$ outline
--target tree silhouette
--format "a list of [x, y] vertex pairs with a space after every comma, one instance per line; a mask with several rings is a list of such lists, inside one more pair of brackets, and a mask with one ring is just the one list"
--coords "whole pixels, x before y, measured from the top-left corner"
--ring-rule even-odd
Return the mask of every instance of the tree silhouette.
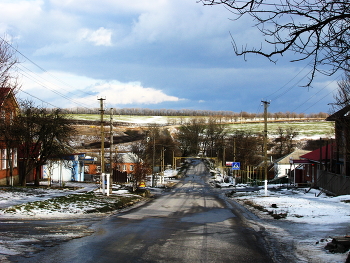
[[311, 85], [317, 71], [327, 75], [332, 75], [340, 69], [348, 70], [349, 66], [350, 36], [350, 5], [348, 0], [341, 0], [337, 1], [329, 0], [285, 0], [277, 1], [255, 0], [199, 0], [205, 5], [224, 5], [234, 16], [234, 21], [250, 15], [256, 23], [255, 26], [261, 33], [265, 39], [265, 42], [273, 49], [267, 50], [261, 46], [249, 48], [247, 47], [239, 48], [236, 43], [235, 39], [231, 38], [235, 54], [244, 56], [250, 53], [258, 54], [266, 57], [272, 61], [276, 61], [276, 56], [285, 54], [288, 50], [295, 54], [295, 58], [291, 62], [300, 61], [306, 61], [311, 64], [312, 68], [307, 86]]

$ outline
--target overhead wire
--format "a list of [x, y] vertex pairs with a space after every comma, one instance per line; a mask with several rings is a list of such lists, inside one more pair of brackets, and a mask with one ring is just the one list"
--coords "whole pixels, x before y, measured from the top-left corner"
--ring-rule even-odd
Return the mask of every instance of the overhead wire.
[[[34, 77], [27, 73], [22, 69], [20, 67], [24, 68], [28, 71], [52, 85], [57, 86], [51, 82], [45, 79], [23, 65], [19, 64], [21, 66], [17, 67], [21, 72], [21, 75], [35, 82], [46, 89], [47, 89], [56, 94], [67, 100], [68, 100], [77, 105], [79, 105], [85, 108], [87, 108], [90, 106], [75, 101], [75, 100], [60, 92], [54, 89], [51, 89]], [[75, 88], [61, 80], [49, 72], [29, 58], [3, 38], [0, 35], [0, 39], [10, 47], [16, 52], [19, 54], [42, 71], [50, 76], [54, 79], [63, 84], [73, 89]], [[19, 90], [39, 100], [55, 107], [57, 107], [50, 103], [43, 100], [27, 92], [25, 92], [21, 89]], [[77, 95], [77, 94], [67, 90], [60, 86], [58, 86], [59, 88], [68, 92], [68, 94], [72, 94]], [[93, 95], [82, 90], [78, 91], [84, 93], [89, 96]]]
[[[341, 77], [341, 73], [339, 76], [332, 81], [330, 82], [321, 89], [317, 91], [314, 95], [311, 96], [306, 100], [302, 102], [301, 103], [300, 105], [293, 110], [294, 111], [309, 101], [322, 91], [335, 81], [339, 79]], [[306, 111], [312, 107], [320, 101], [326, 97], [330, 94], [334, 92], [333, 90], [331, 91], [326, 94], [320, 99], [303, 111]]]
[[46, 104], [53, 106], [54, 108], [61, 109], [61, 108], [48, 102], [41, 99], [23, 90], [20, 90], [20, 92], [26, 93], [28, 95]]
[[44, 79], [40, 76], [39, 75], [32, 72], [33, 74], [37, 76], [37, 79], [35, 76], [31, 75], [24, 71], [20, 69], [21, 70], [20, 74], [25, 77], [33, 81], [42, 87], [49, 90], [50, 91], [73, 103], [77, 105], [79, 105], [85, 108], [89, 108], [89, 105], [87, 105], [77, 101], [55, 89], [50, 88], [39, 80], [38, 78], [42, 78], [45, 81], [50, 82], [48, 83], [55, 86], [55, 84], [48, 81]]

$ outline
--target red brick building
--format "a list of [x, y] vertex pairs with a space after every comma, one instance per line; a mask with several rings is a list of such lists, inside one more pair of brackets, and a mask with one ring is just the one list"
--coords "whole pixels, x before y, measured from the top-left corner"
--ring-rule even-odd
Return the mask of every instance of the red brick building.
[[[10, 146], [8, 143], [7, 145], [4, 134], [0, 134], [0, 158], [1, 156], [0, 165], [0, 185], [12, 185], [17, 183], [19, 179], [18, 176], [19, 172], [18, 170], [18, 166], [17, 147]], [[4, 133], [6, 125], [13, 121], [13, 118], [17, 115], [19, 110], [19, 106], [17, 101], [13, 93], [12, 89], [8, 88], [0, 88], [0, 113], [1, 123]], [[12, 166], [12, 171], [10, 170]]]

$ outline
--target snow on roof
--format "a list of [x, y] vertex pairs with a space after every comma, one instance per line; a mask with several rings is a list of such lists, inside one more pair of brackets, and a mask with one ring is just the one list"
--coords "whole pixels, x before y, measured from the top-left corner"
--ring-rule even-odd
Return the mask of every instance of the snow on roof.
[[142, 162], [142, 161], [136, 154], [129, 152], [127, 153], [118, 153], [118, 157], [120, 157], [121, 163], [135, 163]]
[[289, 164], [291, 158], [295, 160], [296, 159], [300, 159], [300, 155], [301, 156], [310, 152], [310, 151], [298, 149], [295, 150], [295, 151], [282, 157], [279, 159], [275, 160], [275, 163], [284, 164]]

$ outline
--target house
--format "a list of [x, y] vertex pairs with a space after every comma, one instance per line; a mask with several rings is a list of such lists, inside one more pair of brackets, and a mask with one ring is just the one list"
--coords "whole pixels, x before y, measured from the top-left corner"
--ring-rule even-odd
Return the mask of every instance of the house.
[[5, 139], [6, 125], [11, 123], [14, 117], [18, 114], [19, 110], [19, 106], [11, 88], [0, 88], [0, 115], [2, 124], [3, 133], [0, 137], [0, 154], [1, 158], [0, 167], [0, 185], [10, 185], [17, 184], [19, 181], [18, 159], [17, 152], [17, 147], [9, 141]]
[[117, 161], [115, 165], [115, 168], [120, 171], [125, 172], [127, 172], [127, 174], [133, 174], [136, 163], [142, 162], [142, 160], [135, 154], [130, 152], [128, 153], [118, 153], [117, 157]]
[[333, 152], [333, 158], [337, 166], [335, 168], [335, 173], [343, 175], [350, 176], [350, 104], [326, 118], [326, 121], [334, 121], [335, 125], [335, 137], [336, 145]]
[[85, 156], [84, 163], [84, 171], [85, 175], [95, 175], [100, 173], [101, 171], [100, 163], [98, 162], [97, 157]]
[[305, 154], [311, 152], [309, 151], [298, 149], [295, 150], [295, 151], [278, 159], [274, 161], [274, 172], [275, 176], [274, 179], [288, 178], [290, 183], [297, 183], [294, 179], [294, 172], [296, 172], [297, 171], [293, 171], [297, 168], [293, 163], [293, 160], [299, 160], [301, 156]]
[[130, 181], [135, 170], [135, 166], [138, 162], [139, 163], [143, 161], [135, 154], [130, 152], [126, 153], [118, 153], [116, 158], [117, 160], [115, 164], [114, 163], [113, 176], [113, 180], [114, 182], [125, 183]]
[[49, 160], [47, 164], [43, 166], [43, 179], [45, 179], [56, 182], [78, 181], [80, 182], [84, 181], [84, 165], [85, 153], [74, 153]]
[[[349, 104], [326, 118], [326, 121], [334, 121], [335, 125], [335, 143], [322, 147], [318, 154], [316, 153], [314, 158], [307, 156], [306, 157], [318, 160], [316, 186], [329, 194], [338, 195], [346, 195], [350, 194], [350, 121], [350, 105]], [[323, 148], [327, 146], [327, 149]]]
[[299, 186], [303, 186], [307, 185], [309, 186], [318, 187], [319, 179], [320, 179], [318, 170], [325, 169], [329, 170], [332, 165], [331, 158], [332, 160], [332, 150], [335, 144], [328, 145], [328, 144], [320, 148], [300, 156], [300, 159], [293, 159], [293, 166], [296, 166], [294, 174], [293, 172], [295, 183]]
[[328, 142], [318, 149], [307, 154], [300, 156], [300, 160], [294, 160], [294, 163], [299, 165], [302, 174], [296, 177], [297, 180], [304, 181], [309, 179], [311, 183], [311, 186], [316, 187], [329, 194], [338, 195], [346, 195], [350, 194], [350, 133], [350, 104], [326, 118], [326, 121], [334, 121], [335, 125], [335, 142], [330, 143]]

